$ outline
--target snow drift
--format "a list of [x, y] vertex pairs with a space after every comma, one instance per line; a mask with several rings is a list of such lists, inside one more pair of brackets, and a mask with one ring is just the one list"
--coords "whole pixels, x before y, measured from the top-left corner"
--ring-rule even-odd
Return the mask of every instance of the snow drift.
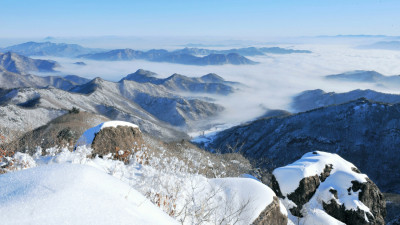
[[0, 182], [2, 186], [0, 190], [0, 211], [0, 220], [4, 224], [94, 224], [100, 225], [117, 224], [179, 224], [154, 205], [141, 194], [122, 181], [90, 166], [64, 163], [42, 166], [21, 171], [0, 175]]

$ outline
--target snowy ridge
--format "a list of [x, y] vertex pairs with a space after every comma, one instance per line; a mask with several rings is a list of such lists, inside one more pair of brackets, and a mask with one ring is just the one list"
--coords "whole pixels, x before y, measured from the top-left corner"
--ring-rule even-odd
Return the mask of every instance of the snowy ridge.
[[85, 131], [83, 134], [78, 140], [76, 145], [78, 146], [85, 145], [90, 145], [93, 141], [95, 137], [95, 135], [103, 129], [109, 127], [113, 127], [115, 128], [119, 126], [126, 126], [135, 128], [139, 129], [140, 128], [136, 125], [135, 124], [123, 121], [108, 121], [100, 124]]
[[179, 224], [154, 205], [141, 194], [127, 184], [88, 165], [68, 164], [64, 163], [43, 166], [0, 176], [0, 182], [3, 186], [0, 190], [0, 196], [6, 196], [0, 200], [0, 221], [5, 224], [96, 224], [100, 225], [115, 224], [133, 224]]

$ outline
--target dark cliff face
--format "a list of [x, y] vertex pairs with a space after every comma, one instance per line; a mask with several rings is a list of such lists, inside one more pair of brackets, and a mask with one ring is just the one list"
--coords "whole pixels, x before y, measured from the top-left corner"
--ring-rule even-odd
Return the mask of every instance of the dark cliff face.
[[284, 117], [262, 119], [243, 125], [231, 128], [218, 134], [212, 143], [208, 147], [226, 152], [231, 150], [226, 146], [241, 146], [241, 150], [244, 155], [255, 163], [267, 169], [273, 169], [287, 164], [299, 158], [308, 151], [318, 150], [337, 153], [345, 159], [353, 163], [371, 178], [383, 192], [400, 192], [400, 167], [399, 163], [400, 157], [400, 104], [391, 105], [380, 103], [374, 103], [364, 99], [361, 99], [340, 105], [332, 106]]

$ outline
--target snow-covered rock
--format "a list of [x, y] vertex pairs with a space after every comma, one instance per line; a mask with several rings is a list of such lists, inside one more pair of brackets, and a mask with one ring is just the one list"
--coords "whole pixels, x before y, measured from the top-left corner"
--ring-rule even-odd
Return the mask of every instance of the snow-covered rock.
[[278, 168], [273, 171], [273, 188], [291, 214], [290, 217], [294, 223], [300, 221], [301, 224], [384, 224], [384, 218], [386, 214], [386, 205], [382, 194], [377, 187], [366, 175], [361, 173], [353, 164], [345, 160], [338, 155], [319, 151], [306, 153], [300, 160], [286, 166]]
[[94, 224], [98, 225], [121, 224], [179, 224], [154, 205], [141, 194], [122, 181], [90, 166], [74, 164], [53, 164], [5, 174], [0, 176], [0, 212], [0, 220], [2, 224], [28, 224], [33, 225], [38, 224]]
[[125, 126], [135, 128], [139, 128], [138, 126], [132, 123], [124, 121], [108, 121], [100, 124], [85, 131], [82, 136], [78, 139], [77, 144], [78, 146], [83, 145], [90, 145], [94, 141], [96, 134], [100, 132], [102, 129], [110, 127], [116, 128], [119, 126]]
[[77, 141], [76, 146], [89, 145], [93, 150], [92, 154], [102, 156], [107, 155], [111, 153], [115, 159], [119, 159], [127, 162], [131, 154], [132, 153], [142, 148], [142, 146], [144, 143], [141, 132], [138, 126], [134, 124], [128, 122], [122, 121], [108, 121], [100, 124], [85, 131], [82, 135]]

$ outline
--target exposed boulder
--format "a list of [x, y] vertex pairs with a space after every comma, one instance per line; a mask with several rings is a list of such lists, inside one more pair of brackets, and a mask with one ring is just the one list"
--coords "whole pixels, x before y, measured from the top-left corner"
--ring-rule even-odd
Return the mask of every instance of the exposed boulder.
[[349, 224], [385, 224], [384, 219], [386, 215], [386, 203], [383, 195], [375, 184], [366, 175], [361, 173], [354, 165], [335, 154], [316, 151], [307, 153], [299, 160], [286, 166], [275, 169], [273, 173], [273, 189], [282, 199], [282, 201], [290, 212], [292, 217], [304, 224], [342, 223]]
[[108, 121], [91, 128], [84, 132], [77, 142], [77, 146], [85, 145], [89, 145], [93, 149], [92, 153], [93, 157], [97, 155], [101, 157], [111, 154], [113, 158], [118, 159], [122, 161], [127, 162], [132, 154], [140, 150], [142, 150], [144, 143], [141, 132], [138, 126], [134, 124], [128, 122], [118, 121]]
[[278, 197], [274, 196], [273, 198], [273, 202], [269, 205], [267, 206], [265, 210], [263, 210], [259, 216], [252, 224], [255, 225], [262, 225], [266, 224], [271, 225], [278, 225], [287, 224], [288, 222], [287, 214], [284, 213], [283, 210], [287, 211], [286, 210], [280, 202]]

